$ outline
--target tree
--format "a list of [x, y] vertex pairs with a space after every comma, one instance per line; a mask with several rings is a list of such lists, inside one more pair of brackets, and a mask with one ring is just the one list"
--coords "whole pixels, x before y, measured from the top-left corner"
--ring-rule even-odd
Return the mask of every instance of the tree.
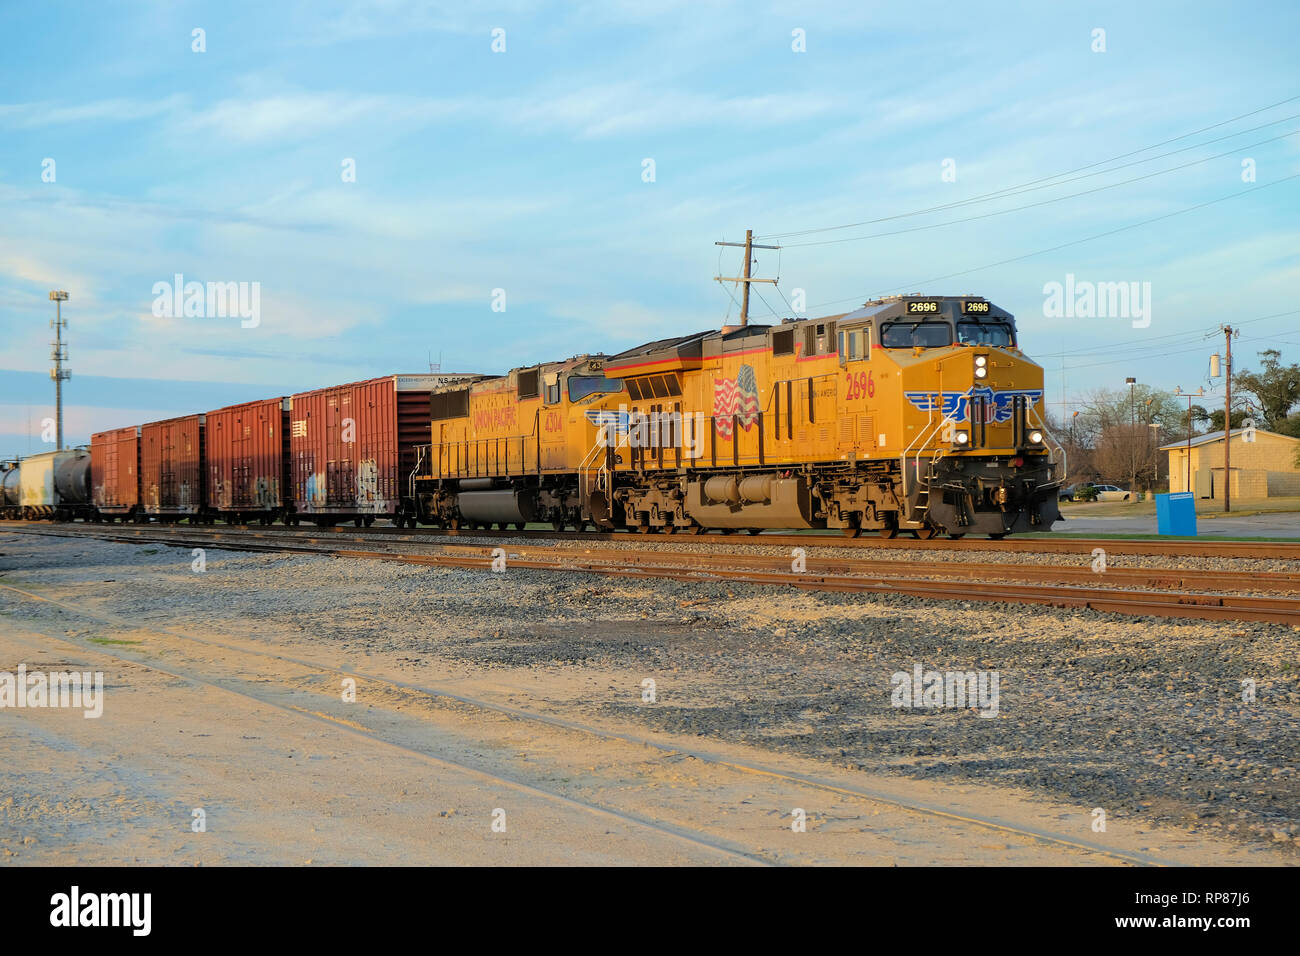
[[[1224, 414], [1223, 409], [1217, 409], [1209, 415], [1209, 423], [1208, 428], [1211, 432], [1223, 430]], [[1244, 410], [1234, 410], [1231, 417], [1232, 427], [1234, 429], [1241, 428], [1244, 420], [1250, 416], [1248, 412]]]
[[1261, 369], [1258, 373], [1247, 370], [1234, 374], [1233, 381], [1236, 388], [1254, 397], [1261, 410], [1265, 428], [1276, 432], [1287, 419], [1291, 408], [1300, 402], [1300, 365], [1283, 366], [1280, 362], [1281, 353], [1273, 348], [1258, 353], [1261, 357]]
[[1186, 435], [1188, 430], [1189, 424], [1194, 435], [1199, 434], [1198, 426], [1204, 425], [1210, 422], [1212, 417], [1204, 406], [1194, 403], [1190, 408], [1190, 423], [1186, 412], [1180, 415], [1181, 423], [1181, 434]]
[[[1115, 482], [1152, 484], [1157, 472], [1157, 447], [1160, 437], [1180, 437], [1186, 434], [1187, 412], [1182, 399], [1167, 391], [1137, 384], [1133, 389], [1121, 388], [1094, 391], [1088, 395], [1076, 421], [1077, 442], [1089, 449], [1090, 453], [1078, 456], [1080, 465], [1086, 462], [1095, 475]], [[1072, 461], [1072, 472], [1079, 474]]]
[[1276, 424], [1273, 430], [1281, 434], [1293, 437], [1300, 438], [1300, 413], [1291, 415], [1281, 422]]

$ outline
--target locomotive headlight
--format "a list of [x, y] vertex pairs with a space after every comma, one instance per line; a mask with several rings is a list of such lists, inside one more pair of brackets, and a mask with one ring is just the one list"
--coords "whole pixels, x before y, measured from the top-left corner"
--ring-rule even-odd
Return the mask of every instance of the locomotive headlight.
[[978, 368], [984, 368], [987, 364], [987, 357], [983, 355], [979, 355], [975, 357], [975, 366]]
[[969, 433], [965, 431], [957, 431], [954, 436], [956, 445], [966, 445], [969, 441]]
[[1031, 443], [1036, 444], [1042, 443], [1043, 439], [1043, 435], [1041, 431], [1034, 430], [1030, 432], [1028, 437]]
[[974, 371], [976, 378], [982, 379], [986, 377], [988, 373], [988, 369], [982, 366], [977, 366]]

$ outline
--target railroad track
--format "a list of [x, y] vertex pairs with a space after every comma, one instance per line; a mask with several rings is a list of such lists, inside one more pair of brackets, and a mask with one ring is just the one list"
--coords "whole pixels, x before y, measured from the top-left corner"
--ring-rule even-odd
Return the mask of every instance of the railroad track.
[[[1191, 539], [1069, 538], [1048, 534], [1018, 536], [1000, 540], [898, 537], [891, 539], [869, 536], [850, 538], [831, 532], [806, 533], [764, 532], [760, 534], [701, 534], [686, 536], [651, 535], [644, 537], [626, 532], [556, 531], [533, 528], [522, 530], [453, 530], [427, 527], [408, 529], [382, 526], [363, 528], [340, 526], [330, 528], [245, 525], [220, 526], [167, 525], [173, 527], [268, 534], [297, 533], [316, 536], [343, 535], [431, 539], [486, 538], [579, 541], [646, 541], [741, 546], [818, 547], [1063, 554], [1088, 554], [1100, 547], [1110, 554], [1158, 556], [1248, 558], [1300, 561], [1300, 540], [1267, 541]], [[0, 521], [0, 528], [55, 527], [134, 529], [156, 529], [164, 525], [52, 524], [48, 522]]]
[[[1232, 589], [1300, 594], [1300, 575], [1270, 572], [1247, 575], [1176, 569], [1113, 568], [1095, 575], [1089, 567], [1015, 564], [965, 564], [806, 557], [803, 571], [790, 570], [790, 558], [759, 555], [713, 554], [657, 549], [651, 551], [551, 548], [515, 544], [504, 550], [508, 568], [556, 571], [577, 571], [625, 577], [664, 578], [687, 581], [717, 580], [842, 592], [898, 594], [935, 600], [1022, 603], [1144, 616], [1273, 622], [1300, 626], [1300, 600], [1293, 596], [1266, 596], [1223, 593]], [[391, 536], [388, 549], [375, 550], [375, 536], [282, 529], [250, 529], [177, 526], [121, 527], [35, 525], [22, 528], [23, 533], [249, 551], [305, 553], [446, 567], [491, 570], [498, 555], [485, 546], [439, 544], [417, 536]]]
[[[881, 805], [950, 824], [994, 831], [1062, 849], [1093, 854], [1126, 863], [1149, 866], [1179, 865], [1173, 861], [1142, 852], [1116, 848], [1033, 825], [975, 813], [967, 809], [904, 798], [838, 780], [776, 766], [744, 761], [702, 748], [688, 747], [659, 735], [626, 732], [469, 695], [443, 687], [396, 680], [351, 668], [341, 669], [320, 662], [185, 633], [176, 629], [140, 623], [0, 582], [0, 589], [32, 602], [56, 606], [69, 613], [134, 632], [145, 631], [194, 645], [220, 649], [240, 655], [288, 663], [337, 678], [350, 677], [402, 692], [466, 705], [488, 713], [586, 735], [605, 741], [635, 744], [672, 757], [684, 756], [737, 774], [760, 777]], [[775, 862], [764, 852], [721, 839], [705, 831], [622, 811], [596, 802], [576, 798], [385, 739], [381, 734], [331, 719], [330, 715], [281, 704], [269, 693], [240, 689], [175, 665], [168, 667], [127, 652], [96, 647], [94, 652], [180, 679], [192, 681], [304, 718], [325, 722], [341, 731], [424, 759], [432, 763], [454, 767], [519, 791], [547, 798], [583, 811], [652, 829], [741, 862], [767, 864]], [[42, 635], [56, 642], [85, 649], [83, 643], [41, 631]], [[266, 673], [264, 666], [251, 672]]]

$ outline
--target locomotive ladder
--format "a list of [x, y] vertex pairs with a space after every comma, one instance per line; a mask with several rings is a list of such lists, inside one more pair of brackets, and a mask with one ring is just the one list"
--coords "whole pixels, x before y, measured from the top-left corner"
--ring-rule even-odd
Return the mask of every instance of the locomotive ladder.
[[900, 458], [903, 498], [905, 504], [909, 495], [908, 477], [908, 461], [910, 455], [917, 480], [922, 482], [917, 494], [917, 501], [913, 512], [920, 516], [907, 520], [924, 521], [924, 513], [928, 513], [929, 483], [928, 479], [934, 477], [934, 466], [944, 456], [946, 449], [942, 446], [933, 447], [927, 461], [926, 473], [923, 482], [920, 470], [920, 460], [930, 441], [937, 434], [941, 434], [946, 425], [956, 425], [956, 419], [949, 415], [935, 422], [935, 411], [931, 408], [926, 426], [906, 448]]
[[[590, 499], [593, 492], [603, 492], [606, 496], [609, 508], [612, 514], [612, 500], [608, 500], [611, 487], [609, 462], [629, 440], [629, 432], [617, 437], [612, 449], [608, 443], [608, 431], [604, 432], [606, 439], [605, 443], [601, 443], [601, 430], [598, 431], [592, 447], [584, 458], [578, 469], [580, 503], [587, 513], [586, 517], [591, 517]], [[610, 425], [602, 425], [600, 429], [610, 429]], [[595, 473], [593, 488], [592, 475], [593, 469]], [[596, 463], [599, 458], [600, 464], [596, 468]]]

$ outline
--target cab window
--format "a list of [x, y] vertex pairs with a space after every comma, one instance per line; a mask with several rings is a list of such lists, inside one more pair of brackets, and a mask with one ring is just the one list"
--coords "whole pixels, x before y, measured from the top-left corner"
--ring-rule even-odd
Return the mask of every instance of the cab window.
[[858, 328], [849, 330], [843, 330], [838, 333], [838, 350], [840, 354], [840, 364], [844, 365], [848, 361], [855, 361], [866, 357], [869, 347], [869, 328]]
[[881, 329], [881, 346], [885, 348], [904, 348], [917, 347], [928, 348], [948, 346], [952, 344], [952, 326], [945, 322], [894, 322], [883, 325]]
[[1013, 343], [1013, 338], [1010, 326], [1004, 323], [960, 322], [957, 327], [958, 335], [958, 341], [963, 344], [999, 347], [1010, 347]]
[[619, 379], [613, 379], [602, 376], [571, 376], [568, 380], [568, 393], [570, 402], [575, 402], [594, 393], [615, 393], [623, 390], [623, 381]]

